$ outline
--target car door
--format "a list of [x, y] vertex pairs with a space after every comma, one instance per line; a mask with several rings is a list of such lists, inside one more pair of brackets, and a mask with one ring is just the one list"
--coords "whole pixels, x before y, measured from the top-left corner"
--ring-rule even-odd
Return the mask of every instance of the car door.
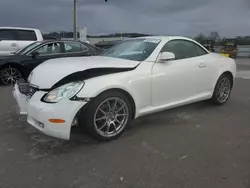
[[86, 56], [91, 55], [89, 48], [81, 43], [82, 42], [70, 41], [66, 41], [62, 43], [64, 43], [64, 51], [63, 56], [65, 57], [69, 57]]
[[0, 29], [0, 56], [7, 55], [12, 55], [10, 54], [18, 50], [17, 35], [15, 30], [11, 29]]
[[[152, 80], [151, 84], [152, 94], [152, 105], [154, 106], [169, 105], [195, 99], [200, 97], [205, 92], [205, 88], [202, 84], [205, 78], [204, 75], [204, 69], [206, 65], [203, 55], [199, 54], [198, 49], [194, 43], [190, 41], [186, 40], [171, 40], [162, 48], [161, 52], [171, 52], [175, 54], [175, 59], [173, 60], [161, 63], [159, 62], [155, 63], [152, 69]], [[208, 53], [204, 50], [204, 57]]]
[[23, 63], [26, 68], [28, 72], [30, 72], [37, 66], [47, 60], [56, 58], [63, 57], [63, 43], [61, 42], [49, 42], [35, 49], [27, 54], [27, 55], [31, 57], [30, 60], [29, 60], [24, 63]]

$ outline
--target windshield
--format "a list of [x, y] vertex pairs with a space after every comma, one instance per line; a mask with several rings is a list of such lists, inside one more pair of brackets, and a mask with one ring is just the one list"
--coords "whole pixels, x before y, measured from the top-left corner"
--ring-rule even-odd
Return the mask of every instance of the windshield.
[[149, 57], [152, 53], [159, 43], [161, 41], [158, 39], [148, 38], [146, 39], [138, 39], [128, 40], [121, 42], [110, 48], [101, 55], [104, 56], [118, 58], [132, 60], [139, 61], [143, 61]]
[[26, 54], [31, 50], [41, 44], [43, 42], [35, 42], [31, 44], [22, 49], [19, 50], [14, 53], [20, 55], [25, 55]]

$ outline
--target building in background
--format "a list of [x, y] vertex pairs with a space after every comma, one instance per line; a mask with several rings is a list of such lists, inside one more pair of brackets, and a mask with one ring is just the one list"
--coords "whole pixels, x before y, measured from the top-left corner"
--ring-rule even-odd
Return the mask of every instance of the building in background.
[[87, 38], [87, 27], [83, 27], [85, 28], [79, 30], [79, 36], [80, 34], [79, 39], [80, 41], [90, 43]]

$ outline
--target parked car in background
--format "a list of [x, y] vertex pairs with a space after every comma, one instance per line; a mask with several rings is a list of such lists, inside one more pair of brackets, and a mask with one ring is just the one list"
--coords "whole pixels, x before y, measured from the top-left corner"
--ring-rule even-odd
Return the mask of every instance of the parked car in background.
[[100, 41], [100, 42], [95, 44], [95, 46], [96, 46], [103, 49], [107, 49], [111, 47], [120, 42], [122, 41], [120, 40], [117, 40], [113, 41]]
[[144, 115], [187, 104], [210, 99], [215, 105], [221, 105], [227, 102], [234, 84], [236, 73], [236, 65], [234, 60], [214, 53], [210, 53], [207, 49], [198, 43], [188, 38], [182, 37], [161, 37], [154, 36], [126, 40], [110, 48], [100, 56], [92, 57], [83, 57], [65, 58], [49, 60], [35, 68], [30, 75], [28, 79], [29, 83], [19, 83], [15, 84], [13, 94], [20, 108], [20, 113], [28, 115], [27, 119], [28, 123], [47, 135], [63, 139], [70, 139], [71, 127], [76, 125], [84, 129], [95, 138], [106, 141], [118, 138], [123, 132], [128, 124], [134, 119]]
[[102, 50], [92, 45], [78, 41], [54, 40], [49, 41], [43, 41], [35, 42], [18, 51], [13, 53], [13, 55], [0, 57], [0, 83], [4, 85], [9, 85], [13, 83], [22, 78], [26, 79], [31, 71], [37, 66], [46, 60], [51, 59], [63, 57], [84, 56], [99, 55], [102, 51]]
[[36, 29], [28, 28], [8, 27], [0, 27], [0, 56], [6, 55], [10, 55], [14, 52], [27, 46], [35, 41], [41, 41], [43, 40], [43, 36], [40, 30]]
[[59, 37], [55, 37], [51, 36], [43, 35], [43, 40], [60, 40], [60, 38]]

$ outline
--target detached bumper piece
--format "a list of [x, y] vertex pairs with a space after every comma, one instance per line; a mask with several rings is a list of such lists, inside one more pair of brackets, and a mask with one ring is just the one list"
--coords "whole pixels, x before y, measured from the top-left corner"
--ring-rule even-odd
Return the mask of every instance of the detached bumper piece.
[[19, 90], [22, 94], [27, 95], [29, 94], [29, 83], [24, 81], [18, 81], [17, 84]]
[[19, 81], [17, 84], [20, 92], [24, 95], [28, 96], [30, 98], [38, 91], [40, 90], [38, 88], [31, 85], [27, 82], [23, 81]]
[[27, 106], [29, 97], [23, 93], [26, 93], [24, 92], [22, 93], [19, 89], [19, 88], [18, 84], [15, 84], [14, 88], [12, 93], [18, 105], [20, 110], [20, 114], [22, 115], [26, 115], [27, 113]]
[[22, 115], [26, 115], [27, 113], [27, 107], [28, 101], [39, 89], [30, 85], [29, 83], [22, 80], [19, 80], [14, 86], [13, 92], [12, 92], [14, 97], [18, 104], [20, 110], [20, 114]]

